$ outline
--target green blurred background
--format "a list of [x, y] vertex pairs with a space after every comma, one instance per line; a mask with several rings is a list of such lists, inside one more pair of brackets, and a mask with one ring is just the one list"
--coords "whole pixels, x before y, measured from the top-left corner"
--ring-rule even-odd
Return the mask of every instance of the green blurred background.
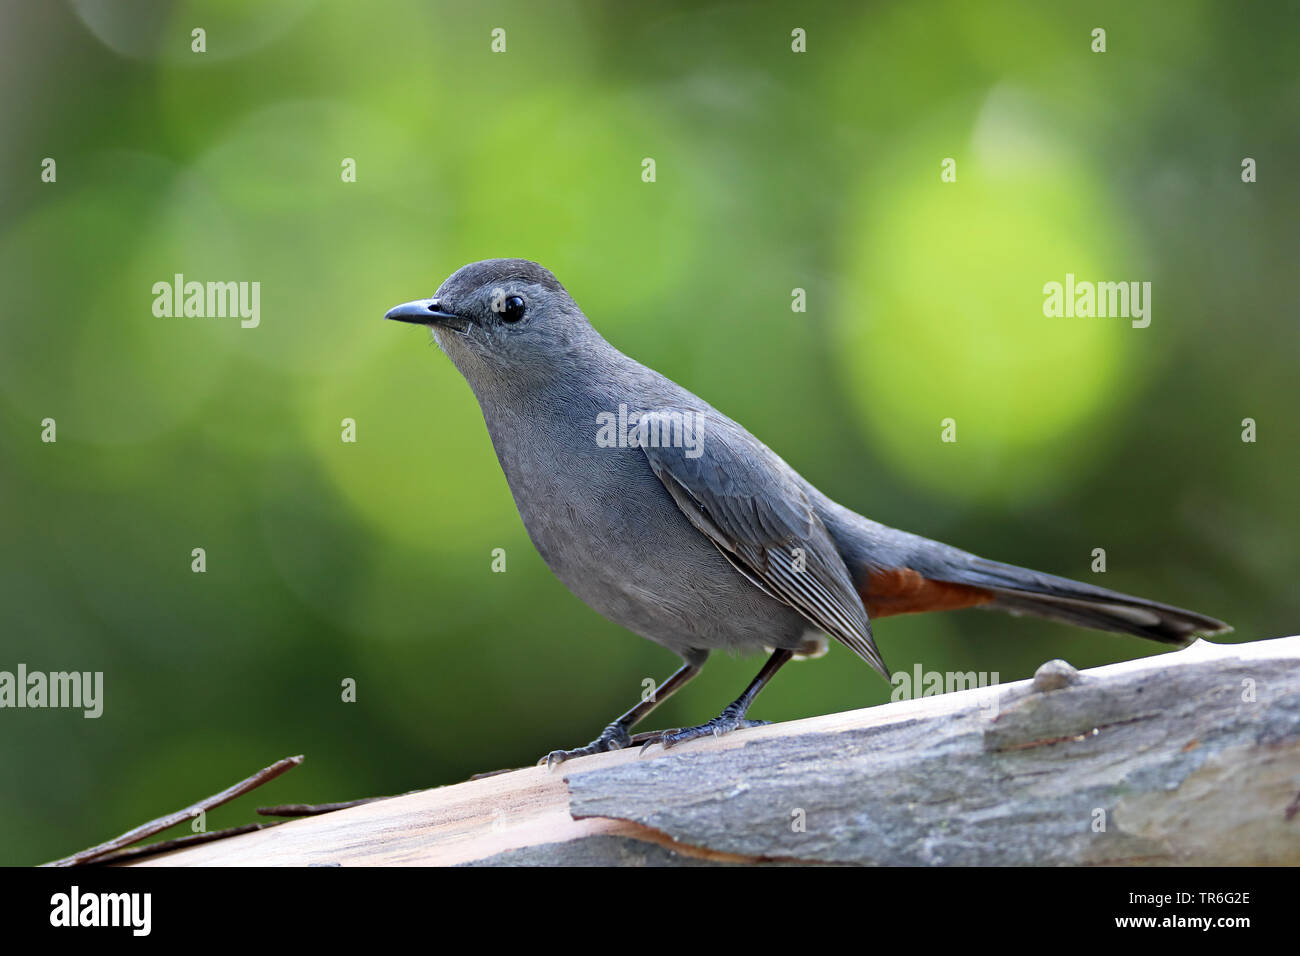
[[[610, 341], [735, 416], [832, 497], [879, 520], [1002, 559], [1189, 606], [1232, 622], [1240, 641], [1297, 631], [1297, 218], [1300, 97], [1294, 4], [967, 3], [759, 4], [180, 2], [7, 2], [0, 13], [0, 501], [0, 669], [104, 671], [105, 712], [97, 721], [70, 710], [0, 710], [0, 863], [34, 863], [71, 852], [210, 793], [287, 754], [306, 753], [304, 767], [209, 817], [209, 828], [249, 821], [259, 803], [340, 800], [443, 784], [586, 742], [677, 660], [589, 611], [550, 575], [526, 538], [468, 387], [418, 330], [380, 320], [390, 305], [426, 295], [463, 262], [500, 255], [533, 258], [553, 269]], [[969, 611], [880, 622], [876, 638], [893, 669], [994, 671], [1011, 681], [1056, 655], [1086, 667], [1157, 651], [1142, 640]], [[891, 688], [838, 646], [823, 660], [791, 667], [762, 695], [754, 715], [781, 720], [882, 703]], [[153, 316], [151, 286], [179, 272], [194, 280], [261, 281], [261, 323]], [[1043, 283], [1080, 279], [1152, 281], [1152, 323], [1042, 317]], [[702, 677], [654, 716], [657, 727], [703, 722], [739, 693], [760, 662], [716, 655]], [[938, 441], [944, 417], [958, 421], [957, 444]], [[940, 183], [942, 158], [957, 159], [957, 183]], [[1094, 547], [1108, 551], [1106, 575], [1089, 571]], [[39, 440], [43, 418], [57, 419], [57, 444]], [[207, 54], [190, 52], [192, 28], [206, 29]], [[1241, 182], [1242, 158], [1258, 161], [1258, 183]], [[57, 160], [57, 183], [40, 182], [42, 158]], [[340, 681], [357, 680], [358, 702], [340, 702]], [[207, 549], [207, 573], [190, 572], [194, 547]], [[357, 420], [357, 443], [340, 441], [342, 418]], [[490, 573], [496, 547], [507, 549], [508, 573]], [[490, 52], [492, 28], [506, 29], [507, 52]], [[790, 311], [793, 288], [807, 290], [807, 313]], [[1244, 417], [1258, 421], [1258, 442], [1241, 442]], [[807, 53], [791, 52], [793, 28], [807, 30]], [[1090, 51], [1096, 26], [1107, 29], [1107, 53]], [[357, 160], [357, 182], [340, 181], [345, 157]], [[656, 159], [657, 182], [641, 181], [643, 158]]]

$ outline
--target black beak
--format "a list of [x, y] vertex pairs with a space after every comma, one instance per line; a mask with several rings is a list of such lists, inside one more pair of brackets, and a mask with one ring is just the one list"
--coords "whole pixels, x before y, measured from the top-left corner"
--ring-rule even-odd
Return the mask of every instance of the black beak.
[[442, 326], [464, 334], [470, 324], [469, 319], [441, 310], [438, 299], [434, 298], [408, 302], [390, 309], [384, 316], [388, 319], [429, 326], [434, 325]]

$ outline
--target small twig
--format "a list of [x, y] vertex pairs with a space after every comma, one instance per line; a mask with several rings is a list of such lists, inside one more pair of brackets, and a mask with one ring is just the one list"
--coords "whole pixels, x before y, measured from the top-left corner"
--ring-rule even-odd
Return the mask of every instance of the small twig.
[[135, 846], [111, 852], [97, 858], [86, 865], [99, 865], [137, 859], [230, 837], [276, 826], [285, 821], [247, 824], [210, 832], [195, 834], [142, 846]]
[[256, 811], [259, 815], [281, 817], [304, 817], [322, 814], [383, 800], [391, 798], [387, 796], [379, 796], [349, 801], [319, 804], [290, 804], [267, 807], [259, 807]]
[[301, 763], [304, 756], [298, 755], [283, 759], [219, 793], [197, 802], [186, 808], [148, 822], [106, 842], [44, 865], [58, 867], [75, 866], [96, 861], [107, 854], [126, 848], [175, 825], [191, 819], [200, 813], [222, 805], [268, 782]]
[[289, 804], [258, 808], [257, 813], [264, 816], [295, 817], [313, 816], [398, 797], [423, 792], [417, 789], [399, 794], [376, 796], [348, 801], [318, 804]]

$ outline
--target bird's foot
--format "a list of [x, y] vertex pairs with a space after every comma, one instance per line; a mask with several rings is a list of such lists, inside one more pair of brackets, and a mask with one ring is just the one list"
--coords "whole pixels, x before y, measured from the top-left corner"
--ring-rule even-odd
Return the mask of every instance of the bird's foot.
[[748, 719], [742, 716], [729, 714], [725, 710], [723, 714], [702, 725], [669, 731], [653, 735], [646, 739], [641, 749], [641, 754], [655, 744], [660, 744], [665, 750], [679, 743], [707, 736], [719, 737], [736, 730], [767, 725], [769, 721]]
[[540, 760], [538, 765], [545, 764], [549, 770], [553, 770], [562, 763], [572, 758], [623, 749], [631, 744], [631, 739], [626, 728], [618, 723], [612, 723], [606, 727], [598, 737], [587, 745], [571, 750], [554, 750]]

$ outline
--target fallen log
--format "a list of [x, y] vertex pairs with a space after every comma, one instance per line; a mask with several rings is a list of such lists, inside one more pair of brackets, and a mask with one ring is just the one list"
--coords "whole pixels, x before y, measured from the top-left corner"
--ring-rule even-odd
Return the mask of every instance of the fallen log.
[[640, 755], [635, 749], [573, 760], [554, 771], [535, 767], [363, 804], [140, 859], [133, 865], [725, 865], [805, 863], [903, 865], [1300, 865], [1300, 636], [1243, 644], [1197, 643], [1181, 651], [1079, 672], [1059, 660], [1043, 665], [1033, 679], [762, 727]]

